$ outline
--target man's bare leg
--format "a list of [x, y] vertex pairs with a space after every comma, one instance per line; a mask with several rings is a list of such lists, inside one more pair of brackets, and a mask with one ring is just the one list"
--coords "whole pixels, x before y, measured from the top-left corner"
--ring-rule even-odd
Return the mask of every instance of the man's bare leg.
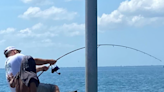
[[55, 84], [55, 88], [54, 92], [60, 92], [59, 89], [60, 88], [56, 85]]
[[30, 92], [37, 92], [37, 88], [35, 83], [33, 82], [31, 83], [30, 84]]

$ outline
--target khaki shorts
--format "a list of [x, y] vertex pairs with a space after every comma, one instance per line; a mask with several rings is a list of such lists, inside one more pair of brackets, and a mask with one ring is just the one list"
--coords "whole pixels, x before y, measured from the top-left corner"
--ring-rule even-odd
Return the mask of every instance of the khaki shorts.
[[37, 92], [54, 92], [55, 88], [55, 85], [50, 84], [40, 83], [37, 89]]

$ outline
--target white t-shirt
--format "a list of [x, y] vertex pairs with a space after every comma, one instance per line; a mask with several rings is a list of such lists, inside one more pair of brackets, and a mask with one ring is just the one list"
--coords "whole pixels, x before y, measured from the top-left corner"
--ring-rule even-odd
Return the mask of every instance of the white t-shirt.
[[[18, 54], [8, 57], [5, 62], [6, 78], [7, 80], [7, 75], [12, 73], [14, 76], [20, 71], [21, 63], [22, 59], [24, 55], [19, 53]], [[16, 92], [15, 88], [12, 88], [9, 86], [11, 90], [11, 92]], [[9, 82], [8, 81], [8, 83], [9, 83]]]

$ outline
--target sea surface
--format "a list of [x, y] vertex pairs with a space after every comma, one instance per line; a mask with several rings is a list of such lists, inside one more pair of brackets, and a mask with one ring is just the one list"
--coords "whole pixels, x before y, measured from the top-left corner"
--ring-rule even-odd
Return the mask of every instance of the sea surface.
[[[99, 67], [98, 70], [98, 92], [164, 92], [164, 67], [162, 66], [117, 66], [115, 67]], [[62, 74], [60, 75], [56, 74], [58, 73], [51, 73], [51, 71], [44, 72], [39, 78], [42, 83], [46, 83], [55, 84], [59, 86], [61, 92], [68, 92], [76, 90], [79, 92], [85, 92], [85, 69], [84, 67], [68, 68], [61, 67], [58, 71]], [[0, 69], [0, 92], [10, 92], [9, 90], [5, 76], [5, 69]], [[38, 75], [40, 73], [39, 71]]]

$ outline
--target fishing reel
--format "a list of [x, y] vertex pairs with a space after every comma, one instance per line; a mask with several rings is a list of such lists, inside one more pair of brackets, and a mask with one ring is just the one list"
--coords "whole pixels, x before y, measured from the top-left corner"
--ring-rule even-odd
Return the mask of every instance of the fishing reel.
[[57, 65], [56, 67], [52, 68], [54, 67], [51, 67], [51, 73], [54, 73], [55, 72], [60, 75], [62, 73], [58, 72], [56, 72], [60, 69]]

